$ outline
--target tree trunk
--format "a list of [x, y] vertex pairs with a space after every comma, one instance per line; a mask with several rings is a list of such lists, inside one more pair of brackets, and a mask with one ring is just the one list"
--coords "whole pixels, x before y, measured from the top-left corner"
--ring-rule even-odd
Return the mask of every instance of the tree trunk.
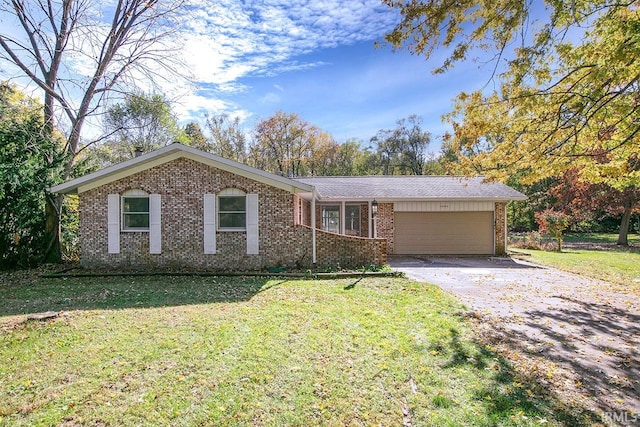
[[631, 203], [627, 200], [624, 205], [624, 211], [621, 222], [618, 239], [616, 245], [628, 246], [628, 233], [630, 224], [630, 220], [632, 211], [632, 207]]
[[60, 224], [61, 214], [62, 196], [49, 194], [46, 198], [45, 212], [46, 218], [45, 230], [46, 246], [44, 249], [44, 262], [49, 263], [59, 263], [62, 259], [60, 239]]

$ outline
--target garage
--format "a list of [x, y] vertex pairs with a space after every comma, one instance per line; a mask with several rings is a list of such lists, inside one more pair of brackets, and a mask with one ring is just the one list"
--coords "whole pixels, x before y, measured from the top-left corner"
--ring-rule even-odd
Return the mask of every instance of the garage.
[[394, 253], [399, 254], [450, 254], [471, 255], [494, 254], [494, 211], [464, 211], [462, 212], [395, 212], [394, 219]]

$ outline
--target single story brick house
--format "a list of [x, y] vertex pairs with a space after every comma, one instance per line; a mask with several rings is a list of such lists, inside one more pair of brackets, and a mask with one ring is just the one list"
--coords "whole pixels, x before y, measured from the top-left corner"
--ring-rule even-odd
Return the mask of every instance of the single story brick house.
[[86, 267], [103, 268], [185, 268], [203, 270], [259, 270], [274, 266], [294, 266], [299, 268], [334, 265], [355, 266], [384, 264], [390, 254], [454, 254], [503, 255], [506, 250], [506, 204], [512, 200], [524, 200], [525, 196], [503, 184], [483, 182], [483, 178], [416, 176], [320, 177], [290, 179], [269, 173], [183, 145], [176, 143], [51, 188], [52, 193], [78, 194], [81, 265]]

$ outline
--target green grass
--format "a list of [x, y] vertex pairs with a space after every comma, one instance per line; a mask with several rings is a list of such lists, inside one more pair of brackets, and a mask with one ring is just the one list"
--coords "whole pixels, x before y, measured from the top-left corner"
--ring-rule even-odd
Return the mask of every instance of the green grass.
[[[581, 243], [608, 243], [615, 244], [618, 238], [618, 234], [610, 233], [566, 233], [563, 237], [564, 241], [570, 243], [580, 242]], [[633, 233], [628, 233], [628, 244], [640, 244], [640, 235]]]
[[[168, 277], [39, 279], [28, 276], [5, 275], [0, 282], [0, 421], [0, 425], [270, 425], [329, 426], [378, 425], [467, 426], [588, 425], [593, 414], [561, 402], [525, 373], [518, 373], [501, 357], [474, 341], [470, 325], [457, 314], [463, 307], [437, 287], [402, 279], [377, 279], [318, 281], [284, 281], [240, 278]], [[49, 310], [64, 311], [55, 320], [19, 322], [23, 314]]]
[[640, 291], [640, 252], [636, 252], [605, 250], [565, 249], [561, 252], [545, 251], [525, 249], [512, 249], [516, 253], [525, 253], [530, 255], [522, 258], [522, 259], [549, 266], [589, 277], [603, 280], [620, 285], [627, 291]]

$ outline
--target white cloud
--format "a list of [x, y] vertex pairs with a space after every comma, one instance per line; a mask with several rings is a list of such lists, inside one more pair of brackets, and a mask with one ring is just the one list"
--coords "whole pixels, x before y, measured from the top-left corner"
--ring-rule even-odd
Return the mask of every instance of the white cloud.
[[[182, 54], [172, 53], [167, 55], [165, 68], [173, 68], [187, 77], [182, 81], [171, 70], [156, 66], [152, 71], [159, 77], [154, 87], [146, 74], [138, 73], [133, 77], [140, 90], [161, 90], [170, 99], [180, 99], [174, 107], [181, 121], [187, 121], [206, 111], [213, 113], [225, 112], [248, 119], [251, 115], [225, 99], [232, 94], [248, 90], [243, 78], [254, 76], [271, 76], [290, 71], [296, 71], [324, 66], [326, 63], [319, 61], [301, 61], [298, 57], [321, 49], [379, 38], [397, 22], [397, 14], [378, 0], [303, 0], [292, 2], [288, 0], [254, 0], [246, 2], [230, 2], [222, 0], [186, 0], [186, 7], [182, 14], [172, 47]], [[68, 64], [68, 72], [84, 77], [91, 74], [95, 47], [85, 45], [81, 54]], [[97, 8], [94, 15], [98, 20], [108, 20], [108, 13], [102, 14], [114, 1], [96, 2]], [[262, 98], [264, 102], [279, 102], [284, 88], [276, 87]], [[92, 30], [105, 32], [105, 27], [97, 25]], [[184, 70], [177, 70], [180, 59], [184, 64]], [[75, 43], [83, 43], [78, 38]], [[4, 69], [0, 74], [7, 75]]]
[[259, 97], [259, 102], [265, 104], [278, 104], [281, 100], [281, 96], [278, 94], [274, 92], [268, 92], [268, 93], [260, 98]]
[[[303, 70], [324, 66], [326, 62], [316, 61], [299, 61], [297, 57], [320, 49], [380, 38], [397, 20], [396, 13], [376, 0], [307, 0], [292, 2], [288, 0], [257, 0], [250, 2], [233, 2], [205, 0], [188, 0], [189, 14], [185, 16], [179, 37], [184, 46], [182, 50], [184, 61], [195, 85], [207, 87], [209, 92], [196, 94], [193, 89], [182, 96], [183, 110], [179, 113], [182, 120], [186, 117], [193, 118], [204, 112], [224, 110], [229, 113], [237, 109], [234, 105], [224, 100], [226, 96], [251, 89], [241, 82], [244, 77], [259, 76], [273, 76], [286, 72]], [[259, 103], [276, 104], [280, 102], [283, 88], [275, 86], [275, 90], [259, 98]], [[242, 118], [247, 119], [251, 114], [245, 111], [239, 111]]]
[[297, 56], [325, 48], [367, 40], [377, 39], [394, 25], [397, 18], [393, 11], [376, 0], [310, 0], [295, 2], [280, 0], [259, 0], [243, 5], [238, 2], [224, 3], [205, 0], [190, 0], [191, 13], [184, 26], [188, 34], [185, 38], [185, 59], [194, 75], [196, 81], [218, 84], [226, 84], [248, 75], [288, 71], [320, 66], [324, 63], [298, 63], [293, 59]]

